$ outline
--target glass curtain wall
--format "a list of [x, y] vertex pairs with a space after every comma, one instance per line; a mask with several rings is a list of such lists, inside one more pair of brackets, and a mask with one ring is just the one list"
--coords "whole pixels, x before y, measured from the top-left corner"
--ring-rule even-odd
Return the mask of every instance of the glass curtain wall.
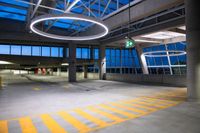
[[58, 47], [42, 46], [38, 46], [24, 45], [8, 44], [10, 45], [6, 44], [0, 44], [0, 54], [6, 55], [10, 55], [27, 56], [35, 56], [52, 57], [63, 57], [63, 47]]
[[106, 48], [106, 73], [113, 73], [130, 74], [141, 74], [142, 72], [142, 70], [139, 61], [138, 56], [135, 49], [128, 49], [110, 48]]
[[166, 55], [166, 56], [162, 57], [146, 57], [147, 67], [148, 65], [149, 74], [166, 74], [181, 75], [185, 75], [186, 73], [186, 55], [174, 56], [167, 56], [167, 54], [167, 50], [169, 54], [173, 54], [175, 53], [171, 52], [170, 51], [177, 50], [186, 51], [186, 43], [184, 42], [177, 42], [179, 43], [174, 43], [163, 45], [165, 44], [163, 44], [156, 46], [149, 47], [143, 48], [143, 52], [148, 52], [161, 51], [165, 51], [160, 54], [162, 54]]

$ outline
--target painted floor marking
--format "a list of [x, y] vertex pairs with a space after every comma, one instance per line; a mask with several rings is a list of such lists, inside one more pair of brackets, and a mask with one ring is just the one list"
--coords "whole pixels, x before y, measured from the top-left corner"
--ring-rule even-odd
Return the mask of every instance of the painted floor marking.
[[38, 91], [42, 89], [39, 88], [33, 88], [34, 91]]
[[158, 108], [165, 108], [169, 106], [164, 106], [156, 104], [153, 104], [148, 102], [144, 102], [137, 100], [131, 100], [132, 103], [138, 103], [144, 105], [153, 107]]
[[127, 112], [114, 108], [104, 104], [100, 104], [99, 106], [107, 110], [109, 110], [116, 113], [120, 114], [129, 118], [133, 118], [137, 117], [137, 115], [129, 113], [130, 112]]
[[[44, 124], [49, 130], [52, 133], [67, 133], [67, 131], [55, 120], [49, 114], [53, 114], [58, 116], [66, 122], [76, 128], [79, 132], [84, 133], [97, 130], [103, 128], [132, 119], [147, 115], [156, 111], [170, 107], [174, 106], [181, 103], [185, 100], [184, 95], [186, 96], [186, 92], [174, 91], [170, 93], [165, 92], [149, 96], [143, 96], [136, 98], [132, 99], [128, 99], [115, 102], [104, 103], [102, 104], [89, 106], [81, 108], [79, 108], [71, 110], [73, 112], [97, 125], [96, 127], [90, 127], [86, 124], [76, 118], [72, 115], [67, 112], [69, 111], [60, 111], [56, 113], [51, 113], [39, 115], [34, 116], [30, 117], [24, 117], [7, 120], [1, 120], [0, 123], [0, 133], [8, 133], [8, 126], [10, 121], [18, 121], [20, 125], [22, 132], [23, 133], [37, 133], [37, 129], [36, 127], [32, 122], [32, 118], [38, 117], [40, 116], [41, 119]], [[92, 115], [85, 110], [87, 110], [91, 112], [93, 112], [101, 116], [103, 116], [111, 120], [114, 120], [111, 122], [106, 122], [101, 119], [96, 117], [94, 114]], [[115, 114], [123, 115], [120, 117]], [[128, 118], [121, 117], [123, 116], [127, 117]], [[136, 113], [138, 114], [133, 114]]]
[[78, 132], [87, 132], [91, 130], [92, 129], [80, 121], [78, 120], [68, 113], [64, 111], [61, 112], [58, 112], [58, 115], [62, 117], [65, 121], [71, 124], [76, 128], [80, 131]]
[[8, 133], [8, 124], [7, 120], [2, 120], [4, 121], [0, 121], [0, 133]]
[[22, 133], [37, 133], [37, 130], [33, 124], [31, 118], [29, 117], [23, 117], [19, 119], [19, 121], [22, 131]]
[[65, 131], [65, 129], [60, 126], [51, 116], [47, 114], [43, 114], [42, 116], [41, 114], [41, 118], [44, 123], [51, 132], [52, 133], [67, 133], [67, 131]]
[[115, 121], [116, 122], [123, 122], [125, 119], [119, 117], [115, 115], [108, 113], [104, 111], [102, 111], [94, 107], [87, 107], [87, 109], [94, 112], [106, 117], [110, 119]]
[[110, 103], [110, 104], [119, 108], [121, 108], [135, 112], [139, 113], [140, 115], [144, 115], [148, 113], [148, 112], [134, 108], [132, 108], [127, 106], [121, 105], [123, 104], [114, 103]]
[[145, 109], [149, 111], [155, 112], [154, 111], [158, 110], [158, 109], [150, 107], [143, 105], [142, 105], [135, 103], [131, 103], [130, 101], [121, 102], [124, 104], [128, 104], [128, 105], [137, 107]]
[[108, 123], [104, 122], [106, 121], [100, 120], [100, 119], [93, 116], [87, 113], [80, 109], [75, 109], [74, 112], [75, 112], [81, 116], [89, 120], [90, 121], [91, 121], [101, 127], [105, 127]]

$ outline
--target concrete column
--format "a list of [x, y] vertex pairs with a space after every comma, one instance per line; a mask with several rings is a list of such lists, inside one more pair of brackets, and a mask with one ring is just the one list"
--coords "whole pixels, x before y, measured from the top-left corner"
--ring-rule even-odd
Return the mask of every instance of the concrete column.
[[105, 49], [106, 49], [105, 45], [100, 45], [99, 52], [99, 79], [103, 80], [104, 78], [105, 80], [106, 68], [106, 64]]
[[70, 43], [69, 46], [69, 67], [68, 71], [69, 69], [68, 74], [68, 78], [69, 82], [76, 82], [76, 44]]
[[63, 47], [63, 58], [66, 58], [67, 56], [67, 47]]
[[122, 65], [123, 67], [122, 62], [122, 49], [120, 49], [120, 74], [122, 74]]
[[61, 76], [61, 68], [57, 68], [57, 76]]
[[186, 37], [187, 43], [187, 77], [188, 99], [191, 101], [199, 101], [200, 103], [200, 25], [200, 10], [198, 2], [194, 0], [185, 0], [186, 14], [186, 29], [187, 39]]
[[140, 45], [136, 45], [135, 47], [138, 54], [138, 55], [142, 69], [143, 74], [149, 74], [148, 67], [147, 65], [145, 56], [141, 53], [143, 53], [143, 50], [141, 46]]
[[93, 60], [94, 60], [94, 48], [92, 47], [90, 47], [90, 59]]
[[87, 78], [87, 67], [88, 69], [87, 65], [84, 65], [83, 68], [84, 74], [84, 78]]

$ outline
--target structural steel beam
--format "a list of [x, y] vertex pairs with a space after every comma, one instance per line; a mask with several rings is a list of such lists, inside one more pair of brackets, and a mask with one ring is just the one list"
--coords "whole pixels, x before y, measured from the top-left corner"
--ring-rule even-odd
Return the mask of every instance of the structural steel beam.
[[36, 12], [39, 7], [40, 3], [41, 5], [42, 0], [38, 0], [38, 1], [31, 15], [31, 18], [33, 18]]

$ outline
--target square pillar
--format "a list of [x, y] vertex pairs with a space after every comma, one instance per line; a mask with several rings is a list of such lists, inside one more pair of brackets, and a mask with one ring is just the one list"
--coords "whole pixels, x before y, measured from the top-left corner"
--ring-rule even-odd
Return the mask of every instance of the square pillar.
[[106, 77], [106, 57], [105, 53], [106, 47], [105, 45], [100, 45], [99, 52], [99, 79], [104, 80], [106, 79], [105, 75]]
[[76, 82], [76, 44], [70, 43], [69, 46], [69, 67], [68, 71], [69, 69], [68, 74], [68, 81], [71, 82]]
[[61, 68], [57, 68], [57, 76], [61, 76]]
[[83, 66], [84, 76], [85, 80], [87, 77], [87, 69], [88, 69], [87, 65], [85, 65]]
[[200, 38], [200, 30], [199, 26], [200, 22], [200, 10], [198, 2], [194, 0], [185, 0], [186, 16], [186, 31], [187, 49], [187, 86], [188, 100], [191, 101], [195, 101], [200, 102], [200, 44], [199, 46]]
[[135, 47], [136, 49], [136, 53], [137, 51], [138, 55], [142, 69], [143, 74], [149, 74], [148, 67], [147, 65], [145, 56], [143, 54], [143, 50], [141, 46], [140, 45], [136, 45]]

